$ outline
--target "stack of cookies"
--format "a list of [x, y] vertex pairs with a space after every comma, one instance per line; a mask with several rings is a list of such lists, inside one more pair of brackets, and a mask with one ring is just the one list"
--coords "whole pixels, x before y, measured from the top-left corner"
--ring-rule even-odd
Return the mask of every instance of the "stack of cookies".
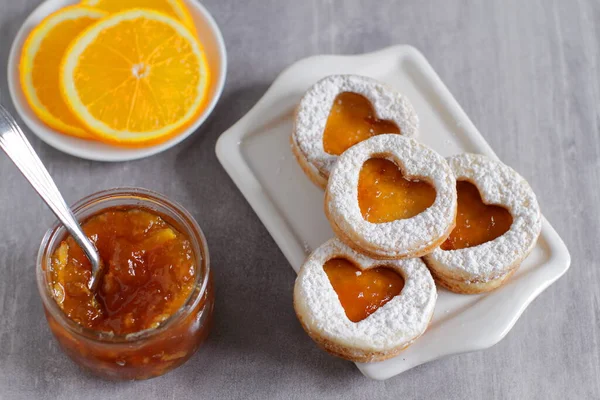
[[370, 78], [351, 75], [334, 75], [322, 79], [310, 88], [299, 103], [291, 140], [293, 153], [308, 177], [325, 191], [325, 213], [337, 237], [323, 244], [309, 256], [299, 272], [294, 291], [294, 308], [303, 327], [313, 340], [328, 352], [351, 361], [364, 362], [379, 361], [395, 356], [424, 333], [433, 315], [437, 294], [436, 284], [456, 293], [473, 294], [495, 290], [507, 281], [534, 247], [541, 229], [541, 215], [535, 195], [526, 181], [514, 170], [498, 161], [477, 154], [463, 154], [445, 158], [418, 141], [419, 118], [407, 97]]

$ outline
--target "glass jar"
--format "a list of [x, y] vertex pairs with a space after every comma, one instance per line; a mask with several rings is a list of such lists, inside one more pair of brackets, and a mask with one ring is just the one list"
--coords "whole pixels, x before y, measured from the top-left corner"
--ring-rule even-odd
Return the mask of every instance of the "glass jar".
[[76, 203], [72, 209], [80, 223], [108, 208], [144, 209], [159, 215], [188, 238], [192, 245], [196, 261], [196, 280], [190, 295], [178, 311], [161, 323], [158, 327], [125, 335], [120, 335], [89, 329], [69, 319], [60, 308], [52, 295], [46, 266], [50, 265], [52, 254], [68, 234], [60, 223], [52, 227], [44, 237], [38, 254], [36, 271], [38, 287], [50, 329], [67, 355], [79, 365], [104, 378], [119, 380], [140, 380], [159, 376], [182, 364], [193, 355], [207, 337], [211, 326], [214, 302], [214, 291], [211, 278], [208, 248], [202, 231], [191, 215], [181, 206], [152, 191], [136, 188], [117, 188], [92, 194]]

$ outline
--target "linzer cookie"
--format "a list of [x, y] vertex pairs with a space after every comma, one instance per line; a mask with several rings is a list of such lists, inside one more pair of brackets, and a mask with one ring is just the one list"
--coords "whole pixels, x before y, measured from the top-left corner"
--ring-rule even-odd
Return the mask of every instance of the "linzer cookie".
[[434, 312], [437, 293], [434, 281], [426, 266], [419, 258], [404, 260], [375, 260], [356, 252], [337, 239], [331, 239], [313, 252], [302, 267], [296, 281], [294, 291], [294, 308], [303, 328], [318, 345], [331, 354], [356, 362], [367, 362], [383, 360], [395, 356], [425, 332]]
[[506, 282], [533, 248], [541, 231], [541, 214], [535, 195], [527, 182], [516, 171], [500, 162], [481, 155], [469, 154], [462, 154], [447, 159], [457, 179], [458, 209], [456, 226], [447, 240], [424, 259], [438, 282], [449, 290], [459, 293], [479, 293], [493, 290]]
[[437, 153], [413, 139], [391, 134], [385, 134], [370, 138], [350, 148], [340, 156], [330, 176], [325, 195], [325, 213], [336, 235], [350, 247], [373, 258], [382, 259], [397, 259], [423, 256], [442, 244], [454, 228], [457, 206], [455, 178], [446, 160]]
[[354, 75], [333, 75], [320, 80], [309, 89], [302, 99], [297, 110], [291, 141], [293, 151], [301, 167], [312, 181], [324, 189], [333, 166], [339, 155], [355, 144], [376, 135], [387, 133], [398, 134], [408, 137], [416, 137], [418, 129], [418, 118], [410, 102], [402, 95], [392, 90], [373, 79]]

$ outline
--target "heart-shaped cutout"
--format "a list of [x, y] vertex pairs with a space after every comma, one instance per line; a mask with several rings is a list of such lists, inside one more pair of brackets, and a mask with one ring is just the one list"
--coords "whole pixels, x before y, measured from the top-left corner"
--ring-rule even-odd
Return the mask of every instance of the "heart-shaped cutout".
[[371, 158], [364, 163], [359, 174], [358, 189], [358, 201], [361, 212], [365, 220], [374, 223], [390, 222], [395, 220], [411, 218], [427, 209], [434, 203], [436, 196], [436, 191], [428, 182], [406, 179], [396, 164], [386, 159], [380, 158]]
[[359, 94], [351, 92], [342, 92], [336, 96], [329, 114], [323, 135], [323, 145], [325, 152], [334, 155], [339, 155], [352, 146], [373, 136], [386, 133], [392, 133], [401, 134], [400, 129], [394, 122], [380, 119], [377, 117], [373, 106], [369, 100], [363, 96]]
[[391, 269], [384, 267], [376, 267], [365, 270], [361, 270], [345, 258], [333, 258], [326, 262], [323, 267], [338, 297], [347, 317], [353, 322], [358, 322], [366, 318], [401, 292], [404, 286], [404, 281], [403, 277]]
[[458, 206], [457, 211], [456, 226], [448, 238], [440, 247], [444, 250], [454, 250], [476, 246], [493, 240], [500, 236], [509, 230], [512, 224], [513, 220], [512, 216], [508, 210], [503, 207], [495, 205], [488, 205], [483, 202], [478, 188], [470, 182], [466, 181], [457, 181]]

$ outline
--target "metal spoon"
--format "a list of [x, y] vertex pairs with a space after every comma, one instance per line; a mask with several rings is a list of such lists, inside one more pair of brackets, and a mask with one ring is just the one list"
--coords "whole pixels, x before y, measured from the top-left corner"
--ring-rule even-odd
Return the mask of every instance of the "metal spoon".
[[91, 263], [92, 269], [92, 275], [88, 285], [89, 289], [94, 292], [97, 286], [102, 268], [102, 263], [98, 251], [89, 240], [63, 198], [51, 177], [15, 120], [4, 107], [0, 104], [0, 147], [7, 154], [40, 196], [63, 224], [67, 230], [82, 249]]

